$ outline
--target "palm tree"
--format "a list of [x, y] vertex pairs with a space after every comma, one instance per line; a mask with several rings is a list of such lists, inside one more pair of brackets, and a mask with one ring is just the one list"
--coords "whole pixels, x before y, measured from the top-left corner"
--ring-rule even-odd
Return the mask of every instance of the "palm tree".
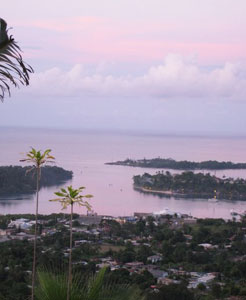
[[7, 24], [4, 20], [0, 18], [0, 101], [4, 101], [5, 93], [8, 92], [10, 96], [10, 83], [17, 87], [21, 84], [24, 85], [29, 85], [29, 74], [34, 72], [33, 71], [32, 67], [24, 63], [21, 54], [20, 55], [21, 50], [15, 41], [12, 35], [8, 36]]
[[90, 195], [91, 194], [83, 195], [80, 193], [86, 188], [84, 187], [80, 187], [77, 189], [73, 189], [73, 187], [68, 185], [67, 189], [61, 188], [62, 189], [54, 194], [61, 198], [59, 198], [53, 199], [49, 201], [57, 201], [61, 203], [62, 207], [62, 209], [66, 209], [69, 205], [71, 206], [70, 217], [70, 241], [69, 262], [68, 276], [67, 291], [67, 300], [71, 299], [70, 298], [70, 291], [72, 283], [72, 230], [73, 210], [73, 206], [74, 204], [78, 204], [80, 206], [85, 207], [88, 209], [86, 210], [91, 210], [91, 205], [83, 198], [90, 198], [94, 196]]
[[32, 148], [33, 149], [26, 154], [26, 158], [19, 160], [22, 162], [26, 162], [31, 163], [34, 165], [27, 171], [29, 172], [35, 169], [36, 171], [36, 203], [35, 224], [35, 232], [34, 243], [33, 260], [32, 281], [32, 294], [31, 299], [33, 300], [34, 298], [35, 274], [36, 276], [36, 259], [37, 237], [37, 229], [38, 217], [39, 195], [39, 187], [41, 172], [41, 168], [44, 164], [52, 162], [54, 162], [54, 157], [50, 155], [51, 149], [46, 149], [43, 153], [39, 150], [37, 151], [36, 149]]
[[[140, 291], [137, 287], [125, 284], [118, 284], [115, 282], [106, 282], [105, 277], [106, 268], [102, 268], [96, 275], [88, 277], [87, 280], [82, 280], [78, 273], [74, 275], [73, 285], [71, 287], [70, 296], [70, 300], [145, 300], [141, 295]], [[39, 284], [36, 290], [36, 294], [37, 300], [66, 300], [67, 294], [67, 277], [62, 272], [58, 275], [47, 271], [38, 271]]]

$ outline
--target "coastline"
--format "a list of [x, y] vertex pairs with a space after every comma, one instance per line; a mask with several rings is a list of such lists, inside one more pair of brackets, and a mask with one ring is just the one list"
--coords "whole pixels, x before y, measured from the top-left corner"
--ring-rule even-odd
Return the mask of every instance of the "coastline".
[[[148, 162], [143, 162], [140, 160], [128, 162], [124, 161], [107, 162], [103, 164], [107, 165], [120, 166], [138, 168], [157, 169], [174, 170], [187, 172], [185, 171], [205, 171], [212, 172], [210, 171], [237, 170], [246, 170], [246, 163], [234, 163], [230, 161], [226, 162], [213, 161], [210, 164], [209, 161], [198, 162], [188, 161], [182, 162], [184, 161], [175, 161], [171, 160], [170, 162], [164, 163], [154, 163], [155, 159], [150, 159], [146, 161]], [[189, 165], [184, 165], [185, 162]], [[168, 160], [167, 158], [162, 160]]]
[[[214, 197], [214, 195], [212, 194], [199, 194], [187, 193], [187, 194], [175, 192], [170, 190], [165, 191], [161, 190], [155, 190], [149, 189], [135, 185], [133, 185], [134, 190], [136, 190], [143, 193], [157, 195], [165, 197], [170, 198], [170, 197], [187, 199], [187, 198], [196, 199], [203, 199], [208, 200]], [[218, 195], [217, 199], [223, 201], [246, 201], [246, 197], [238, 198], [239, 197], [224, 198], [220, 198]]]

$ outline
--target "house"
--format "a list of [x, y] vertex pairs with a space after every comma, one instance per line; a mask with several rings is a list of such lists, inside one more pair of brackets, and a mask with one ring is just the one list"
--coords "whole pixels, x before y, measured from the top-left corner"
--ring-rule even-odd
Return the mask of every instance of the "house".
[[148, 213], [134, 212], [134, 217], [137, 218], [143, 218], [144, 219], [148, 217], [153, 216], [153, 213]]
[[0, 239], [0, 243], [2, 243], [10, 240], [9, 239], [7, 236], [1, 236]]
[[168, 275], [168, 273], [162, 270], [158, 269], [148, 269], [148, 270], [153, 276], [155, 278], [158, 280], [161, 278], [166, 278]]
[[124, 267], [133, 272], [138, 271], [144, 266], [143, 262], [128, 262], [130, 263], [126, 263], [124, 266]]
[[152, 255], [154, 256], [150, 256], [146, 259], [149, 261], [153, 264], [158, 262], [162, 260], [162, 256], [160, 255]]
[[99, 225], [100, 223], [103, 218], [103, 216], [97, 215], [95, 212], [94, 214], [82, 215], [81, 214], [77, 220], [81, 225], [91, 225], [96, 224], [94, 225]]
[[165, 277], [161, 278], [158, 278], [157, 283], [160, 284], [164, 285], [175, 284], [179, 284], [180, 282], [180, 281], [172, 279]]
[[134, 223], [135, 221], [136, 223], [137, 219], [135, 216], [124, 216], [119, 218], [124, 221], [123, 222], [123, 223], [130, 222]]
[[193, 236], [192, 238], [192, 235], [186, 234], [184, 234], [184, 237], [187, 238], [185, 239], [189, 241], [192, 240]]
[[84, 244], [91, 243], [91, 241], [85, 240], [78, 240], [74, 242], [75, 247], [79, 247], [79, 246]]
[[214, 273], [207, 273], [201, 274], [194, 272], [194, 274], [191, 273], [192, 277], [190, 281], [189, 282], [188, 288], [195, 288], [201, 283], [205, 284], [203, 285], [208, 285], [210, 283], [216, 278], [216, 274]]
[[12, 228], [10, 227], [14, 227], [19, 228], [24, 230], [29, 229], [31, 228], [33, 224], [31, 223], [30, 222], [28, 219], [21, 218], [10, 222], [8, 226], [8, 227]]
[[35, 236], [30, 234], [28, 234], [25, 232], [18, 232], [20, 233], [16, 233], [16, 235], [12, 235], [9, 237], [13, 240], [30, 240], [28, 241], [34, 240]]
[[0, 237], [5, 236], [7, 235], [7, 231], [2, 229], [0, 229]]
[[198, 244], [198, 246], [202, 247], [206, 250], [215, 249], [213, 248], [218, 248], [218, 245], [214, 245], [207, 243], [201, 243], [203, 244]]
[[197, 223], [197, 219], [193, 218], [184, 218], [183, 220], [183, 224], [186, 225], [193, 225]]

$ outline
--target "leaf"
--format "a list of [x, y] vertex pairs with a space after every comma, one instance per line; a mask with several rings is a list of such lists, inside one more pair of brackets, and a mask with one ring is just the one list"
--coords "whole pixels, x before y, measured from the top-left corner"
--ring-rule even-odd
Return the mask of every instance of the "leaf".
[[60, 191], [54, 193], [55, 195], [60, 197], [61, 198], [50, 200], [51, 201], [57, 201], [61, 203], [62, 209], [64, 209], [68, 207], [70, 205], [76, 204], [76, 202], [79, 206], [83, 206], [87, 208], [87, 210], [91, 210], [91, 206], [88, 202], [83, 200], [83, 198], [89, 198], [93, 197], [93, 196], [89, 194], [87, 195], [83, 195], [79, 193], [81, 192], [80, 188], [78, 189], [73, 189], [73, 187], [68, 185], [67, 190], [64, 187], [63, 189], [62, 187]]
[[62, 197], [67, 196], [63, 194], [65, 193], [58, 192], [55, 192], [55, 195]]
[[88, 195], [84, 195], [83, 197], [88, 198], [92, 198], [94, 196], [90, 194], [86, 194]]
[[21, 49], [17, 44], [12, 36], [8, 36], [7, 23], [2, 19], [0, 19], [0, 79], [0, 100], [4, 100], [5, 95], [6, 91], [10, 96], [10, 88], [9, 83], [14, 85], [15, 87], [19, 87], [19, 84], [24, 85], [29, 85], [29, 75], [34, 72], [32, 68], [28, 65], [23, 62], [21, 54], [20, 55]]

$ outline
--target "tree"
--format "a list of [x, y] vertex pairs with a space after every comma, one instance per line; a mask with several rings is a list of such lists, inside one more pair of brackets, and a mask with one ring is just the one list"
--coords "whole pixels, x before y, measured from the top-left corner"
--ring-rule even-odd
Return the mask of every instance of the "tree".
[[37, 151], [36, 149], [32, 148], [33, 149], [26, 154], [26, 158], [19, 160], [22, 162], [26, 162], [31, 163], [34, 165], [27, 171], [30, 172], [35, 169], [36, 171], [36, 202], [35, 223], [35, 231], [33, 256], [33, 260], [32, 281], [32, 294], [31, 299], [33, 300], [34, 298], [35, 274], [36, 276], [36, 259], [37, 237], [37, 229], [38, 217], [39, 195], [39, 187], [41, 172], [41, 167], [47, 163], [54, 162], [54, 157], [50, 155], [51, 149], [46, 149], [43, 153], [39, 150]]
[[20, 55], [21, 50], [15, 41], [12, 35], [8, 36], [7, 24], [4, 20], [0, 18], [0, 100], [3, 101], [5, 96], [6, 91], [10, 96], [10, 83], [17, 87], [21, 84], [26, 86], [29, 85], [29, 74], [34, 72], [33, 71], [32, 67], [28, 65], [23, 62], [21, 54]]
[[221, 288], [222, 287], [218, 284], [213, 284], [211, 288], [212, 292], [212, 295], [217, 298], [219, 298], [221, 295], [221, 291], [222, 293]]
[[72, 230], [73, 210], [73, 206], [74, 204], [78, 204], [80, 206], [85, 207], [88, 209], [86, 210], [91, 210], [91, 206], [88, 202], [83, 199], [86, 198], [90, 198], [93, 196], [89, 194], [85, 195], [81, 195], [81, 192], [86, 188], [84, 187], [80, 187], [77, 189], [73, 189], [72, 186], [68, 186], [67, 189], [62, 188], [60, 191], [55, 193], [56, 196], [61, 197], [49, 201], [57, 201], [61, 203], [62, 207], [62, 209], [66, 209], [70, 204], [71, 209], [70, 214], [70, 242], [69, 263], [68, 277], [67, 290], [67, 300], [71, 299], [70, 298], [70, 291], [72, 283]]
[[166, 286], [167, 285], [162, 286], [159, 290], [159, 293], [154, 293], [156, 294], [151, 293], [149, 294], [147, 299], [150, 300], [193, 300], [194, 298], [193, 294], [187, 289], [187, 287], [181, 284], [171, 284]]

